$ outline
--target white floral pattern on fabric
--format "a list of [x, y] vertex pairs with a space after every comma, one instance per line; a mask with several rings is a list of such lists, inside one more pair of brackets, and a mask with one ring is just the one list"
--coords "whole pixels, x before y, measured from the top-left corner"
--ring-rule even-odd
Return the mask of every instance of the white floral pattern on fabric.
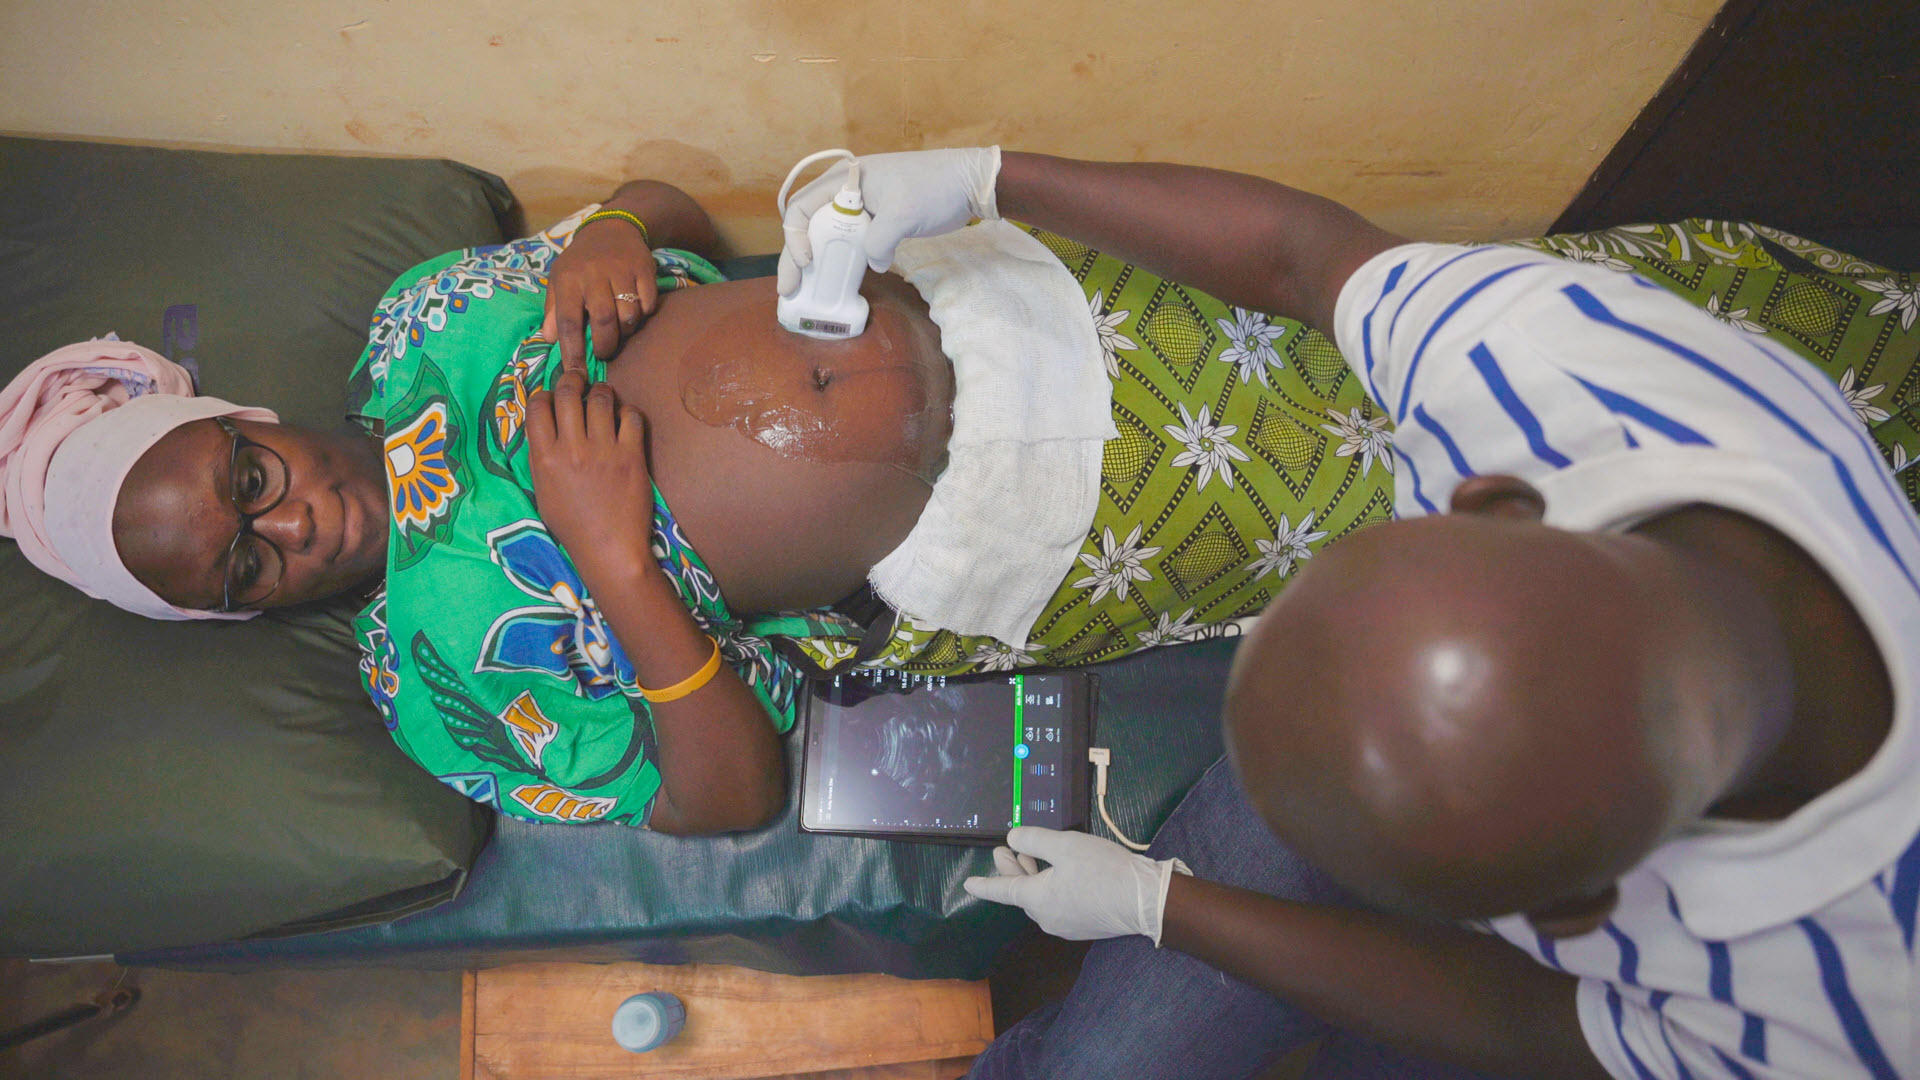
[[1140, 347], [1134, 340], [1119, 331], [1118, 327], [1131, 315], [1131, 309], [1122, 309], [1109, 312], [1105, 316], [1101, 313], [1106, 299], [1098, 289], [1089, 296], [1089, 307], [1108, 373], [1111, 378], [1119, 378], [1117, 350], [1136, 350]]
[[1249, 455], [1226, 440], [1238, 432], [1238, 425], [1217, 425], [1212, 422], [1209, 406], [1202, 405], [1197, 416], [1190, 414], [1184, 402], [1177, 406], [1183, 423], [1179, 425], [1164, 425], [1164, 430], [1186, 448], [1170, 462], [1173, 467], [1199, 467], [1199, 479], [1194, 490], [1202, 490], [1218, 474], [1230, 490], [1234, 485], [1232, 460], [1249, 461]]
[[1881, 281], [1863, 281], [1859, 284], [1885, 297], [1870, 308], [1869, 315], [1874, 316], [1898, 311], [1902, 331], [1911, 330], [1920, 316], [1920, 283], [1901, 284], [1900, 278], [1891, 277]]
[[1334, 423], [1320, 425], [1323, 429], [1342, 439], [1342, 445], [1335, 450], [1337, 456], [1350, 457], [1358, 453], [1362, 458], [1362, 476], [1366, 475], [1377, 460], [1390, 473], [1395, 470], [1391, 453], [1392, 435], [1385, 429], [1389, 419], [1383, 415], [1370, 420], [1363, 418], [1361, 409], [1356, 407], [1345, 415], [1336, 410], [1327, 413]]
[[859, 652], [855, 642], [840, 638], [821, 638], [816, 645], [830, 664], [837, 664], [852, 659]]
[[[1706, 313], [1724, 323], [1752, 334], [1763, 335], [1769, 333], [1766, 327], [1748, 318], [1749, 308], [1732, 309], [1730, 294], [1710, 294], [1705, 308]], [[1723, 307], [1723, 297], [1728, 297]]]
[[1138, 644], [1143, 648], [1188, 642], [1205, 637], [1216, 636], [1207, 625], [1194, 625], [1191, 620], [1196, 616], [1196, 609], [1190, 608], [1176, 618], [1164, 611], [1159, 614], [1156, 624], [1139, 635]]
[[1111, 527], [1105, 528], [1099, 555], [1081, 554], [1078, 558], [1093, 572], [1071, 583], [1076, 588], [1095, 588], [1090, 602], [1097, 603], [1111, 591], [1119, 600], [1127, 598], [1132, 581], [1148, 582], [1153, 576], [1142, 564], [1144, 560], [1161, 552], [1160, 546], [1140, 546], [1142, 527], [1136, 524], [1123, 543], [1117, 543]]
[[1855, 371], [1849, 366], [1843, 373], [1838, 383], [1837, 388], [1863, 424], [1870, 425], [1890, 418], [1888, 411], [1871, 404], [1871, 400], [1886, 389], [1885, 383], [1855, 388]]
[[1601, 248], [1595, 248], [1569, 245], [1565, 248], [1554, 251], [1570, 261], [1590, 263], [1620, 272], [1633, 272], [1632, 265]]
[[1315, 514], [1309, 511], [1297, 526], [1292, 526], [1286, 514], [1280, 516], [1275, 540], [1255, 540], [1260, 556], [1250, 568], [1253, 577], [1257, 578], [1271, 572], [1284, 579], [1293, 569], [1297, 562], [1304, 561], [1312, 557], [1310, 545], [1327, 537], [1327, 531], [1312, 531]]
[[1283, 366], [1279, 354], [1273, 343], [1287, 332], [1287, 327], [1273, 325], [1266, 315], [1235, 306], [1232, 310], [1234, 321], [1219, 317], [1215, 321], [1230, 340], [1230, 345], [1221, 352], [1219, 359], [1237, 365], [1242, 382], [1257, 382], [1263, 386], [1270, 386], [1265, 369], [1270, 365], [1277, 368]]
[[998, 640], [989, 640], [979, 646], [969, 659], [981, 665], [985, 672], [1001, 672], [1032, 665], [1035, 661], [1034, 654], [1042, 648], [1036, 643], [1030, 642], [1019, 648]]

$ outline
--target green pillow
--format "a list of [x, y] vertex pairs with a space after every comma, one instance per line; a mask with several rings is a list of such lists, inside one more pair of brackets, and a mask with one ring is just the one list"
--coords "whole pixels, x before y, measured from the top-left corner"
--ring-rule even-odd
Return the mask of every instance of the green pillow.
[[[39, 573], [9, 540], [0, 547], [0, 843], [0, 956], [113, 952], [385, 920], [452, 897], [486, 834], [490, 816], [398, 754], [360, 687], [346, 601], [242, 623], [157, 623], [126, 614]], [[346, 375], [363, 346], [368, 315], [396, 274], [429, 256], [463, 246], [498, 242], [513, 199], [499, 179], [450, 162], [184, 151], [0, 137], [0, 379], [56, 347], [113, 331], [198, 371], [201, 392], [278, 410], [287, 422], [328, 428], [340, 422]]]

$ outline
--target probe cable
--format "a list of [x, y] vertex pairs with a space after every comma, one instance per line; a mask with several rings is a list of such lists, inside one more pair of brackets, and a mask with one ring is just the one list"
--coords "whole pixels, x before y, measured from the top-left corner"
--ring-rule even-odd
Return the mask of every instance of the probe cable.
[[1099, 813], [1109, 832], [1122, 844], [1131, 850], [1145, 852], [1150, 845], [1134, 842], [1119, 829], [1110, 815], [1106, 804], [1107, 782], [1107, 771], [1111, 761], [1111, 749], [1104, 747], [1091, 747], [1088, 752], [1089, 760], [1096, 768], [1096, 794]]

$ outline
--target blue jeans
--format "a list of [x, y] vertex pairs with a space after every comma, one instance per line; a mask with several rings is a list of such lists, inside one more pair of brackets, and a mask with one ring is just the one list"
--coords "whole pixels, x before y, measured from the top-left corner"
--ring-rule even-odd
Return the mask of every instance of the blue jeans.
[[[1156, 947], [1138, 935], [1098, 942], [1090, 949], [1076, 984], [1064, 1002], [1038, 1010], [1002, 1034], [974, 1063], [969, 1080], [1237, 1080], [1257, 1074], [1281, 1055], [1311, 1039], [1326, 1039], [1308, 1074], [1312, 1078], [1377, 1078], [1389, 1080], [1468, 1080], [1481, 1074], [1410, 1058], [1333, 1029], [1305, 1013], [1184, 953]], [[1355, 902], [1275, 838], [1248, 803], [1224, 758], [1211, 767], [1159, 831], [1148, 853], [1153, 858], [1181, 857], [1199, 878], [1302, 902], [1349, 905]]]

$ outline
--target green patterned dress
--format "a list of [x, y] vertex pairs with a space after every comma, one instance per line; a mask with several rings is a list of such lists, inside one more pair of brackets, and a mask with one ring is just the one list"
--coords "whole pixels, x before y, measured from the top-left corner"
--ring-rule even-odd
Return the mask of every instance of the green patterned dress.
[[[523, 423], [529, 394], [549, 385], [560, 369], [558, 347], [540, 341], [548, 266], [570, 237], [578, 215], [542, 234], [505, 245], [449, 253], [404, 273], [375, 310], [368, 346], [351, 378], [351, 415], [383, 443], [391, 510], [386, 586], [355, 621], [363, 683], [396, 742], [411, 758], [462, 793], [514, 816], [548, 822], [618, 821], [643, 825], [660, 784], [648, 705], [638, 694], [634, 669], [564, 551], [548, 532], [535, 509]], [[792, 725], [800, 674], [768, 642], [776, 634], [824, 640], [841, 625], [799, 613], [741, 619], [731, 612], [656, 488], [652, 552], [693, 615], [782, 732]], [[722, 280], [712, 265], [685, 252], [655, 251], [662, 291]], [[602, 378], [605, 364], [590, 360], [589, 375]]]
[[[654, 551], [695, 616], [785, 731], [801, 680], [863, 663], [936, 675], [1096, 662], [1148, 647], [1237, 633], [1322, 546], [1391, 514], [1395, 465], [1391, 430], [1329, 339], [1296, 323], [1234, 308], [1055, 235], [1035, 232], [1080, 283], [1106, 355], [1118, 436], [1105, 447], [1100, 502], [1078, 560], [1024, 643], [961, 635], [900, 615], [863, 662], [856, 655], [865, 627], [827, 610], [743, 617], [733, 614], [656, 493]], [[394, 503], [388, 591], [358, 620], [366, 686], [403, 749], [449, 784], [508, 813], [543, 821], [643, 820], [658, 784], [644, 702], [629, 703], [633, 669], [532, 506], [520, 421], [526, 394], [557, 372], [557, 349], [527, 339], [541, 321], [546, 266], [568, 236], [564, 227], [497, 249], [454, 253], [409, 272], [382, 303], [356, 381], [366, 418], [384, 428]], [[1809, 359], [1839, 385], [1919, 505], [1920, 479], [1908, 466], [1920, 455], [1920, 288], [1913, 280], [1774, 230], [1692, 221], [1518, 242], [1561, 256], [1642, 274], [1746, 332], [1770, 336]], [[718, 278], [710, 266], [689, 256], [660, 252], [662, 289]]]

